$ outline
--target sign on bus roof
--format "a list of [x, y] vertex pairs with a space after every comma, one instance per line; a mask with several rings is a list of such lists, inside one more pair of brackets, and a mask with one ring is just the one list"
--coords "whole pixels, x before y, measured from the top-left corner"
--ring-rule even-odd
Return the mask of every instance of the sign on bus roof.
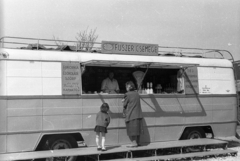
[[128, 54], [145, 55], [158, 55], [158, 45], [156, 44], [150, 44], [134, 43], [122, 42], [106, 41], [102, 41], [102, 47], [101, 45], [102, 51], [102, 53], [120, 54]]

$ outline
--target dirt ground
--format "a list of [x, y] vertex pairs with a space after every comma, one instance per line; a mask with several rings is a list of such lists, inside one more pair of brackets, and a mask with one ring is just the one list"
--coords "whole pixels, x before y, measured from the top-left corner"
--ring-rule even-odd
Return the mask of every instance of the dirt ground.
[[219, 157], [212, 157], [201, 159], [194, 159], [194, 161], [240, 161], [240, 141], [238, 142], [229, 142], [228, 149], [234, 150], [238, 152], [237, 156], [232, 156], [230, 155], [222, 157], [218, 156]]

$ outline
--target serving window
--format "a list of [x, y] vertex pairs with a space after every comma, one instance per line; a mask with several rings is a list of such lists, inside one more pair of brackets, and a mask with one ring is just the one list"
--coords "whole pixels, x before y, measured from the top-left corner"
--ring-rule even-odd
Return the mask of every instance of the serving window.
[[[126, 93], [125, 84], [128, 81], [133, 81], [140, 94], [164, 94], [179, 93], [184, 94], [186, 90], [184, 85], [187, 84], [188, 88], [192, 88], [192, 84], [184, 83], [190, 78], [185, 78], [184, 73], [195, 72], [192, 68], [197, 69], [194, 64], [188, 65], [190, 64], [174, 64], [154, 63], [144, 62], [122, 61], [107, 61], [93, 60], [81, 64], [84, 70], [82, 72], [82, 94], [89, 94], [104, 93], [101, 88], [103, 80], [107, 78], [110, 72], [114, 72], [114, 77], [117, 81], [119, 86], [119, 93]], [[194, 90], [190, 91], [194, 93]]]
[[177, 74], [179, 70], [180, 69], [163, 69], [149, 68], [147, 72], [146, 73], [147, 68], [140, 68], [118, 67], [104, 67], [90, 66], [86, 66], [85, 71], [82, 76], [82, 89], [84, 94], [88, 94], [101, 93], [101, 87], [102, 81], [106, 78], [107, 78], [109, 73], [112, 72], [114, 73], [114, 79], [116, 79], [118, 83], [120, 89], [119, 93], [126, 93], [125, 84], [128, 81], [133, 81], [136, 87], [138, 87], [137, 77], [134, 77], [134, 73], [141, 73], [145, 74], [144, 80], [142, 82], [140, 87], [139, 88], [139, 93], [144, 94], [150, 94], [150, 92], [146, 90], [152, 90], [151, 94], [158, 93], [177, 93]]

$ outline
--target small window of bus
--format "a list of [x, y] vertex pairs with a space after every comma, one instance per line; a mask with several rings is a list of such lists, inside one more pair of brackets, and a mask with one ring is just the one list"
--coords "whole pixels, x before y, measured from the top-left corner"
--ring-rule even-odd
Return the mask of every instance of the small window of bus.
[[[185, 78], [184, 73], [189, 73], [189, 69], [198, 69], [195, 67], [190, 67], [189, 64], [185, 65], [173, 64], [153, 63], [145, 62], [136, 62], [128, 61], [130, 62], [123, 61], [125, 62], [117, 61], [103, 61], [97, 60], [81, 63], [81, 65], [84, 66], [84, 70], [82, 74], [82, 94], [89, 94], [104, 93], [101, 89], [101, 85], [103, 80], [108, 77], [109, 72], [114, 72], [114, 77], [117, 81], [119, 86], [119, 93], [122, 94], [126, 92], [125, 85], [126, 81], [133, 81], [138, 89], [139, 94], [174, 94], [178, 93], [181, 94], [185, 94], [185, 87], [187, 84], [187, 88], [192, 88], [191, 84], [187, 83], [188, 79]], [[197, 74], [196, 70], [191, 70], [192, 73]], [[187, 89], [187, 93], [191, 90]], [[198, 85], [193, 84], [197, 87]]]

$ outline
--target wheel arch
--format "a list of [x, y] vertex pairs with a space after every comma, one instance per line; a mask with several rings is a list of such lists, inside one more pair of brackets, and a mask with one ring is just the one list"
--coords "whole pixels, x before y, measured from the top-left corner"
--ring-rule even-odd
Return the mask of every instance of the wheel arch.
[[45, 142], [51, 137], [56, 136], [54, 137], [63, 136], [69, 136], [73, 137], [76, 141], [84, 141], [84, 140], [80, 132], [74, 132], [70, 133], [46, 133], [42, 134], [40, 138], [39, 139], [38, 144], [37, 142], [36, 146], [34, 150], [37, 151], [42, 150]]
[[188, 130], [193, 129], [198, 129], [202, 130], [205, 134], [208, 133], [210, 133], [212, 136], [213, 139], [214, 135], [214, 134], [211, 126], [209, 125], [202, 125], [200, 126], [187, 126], [183, 128], [181, 135], [179, 139], [180, 140], [182, 140], [184, 135]]

